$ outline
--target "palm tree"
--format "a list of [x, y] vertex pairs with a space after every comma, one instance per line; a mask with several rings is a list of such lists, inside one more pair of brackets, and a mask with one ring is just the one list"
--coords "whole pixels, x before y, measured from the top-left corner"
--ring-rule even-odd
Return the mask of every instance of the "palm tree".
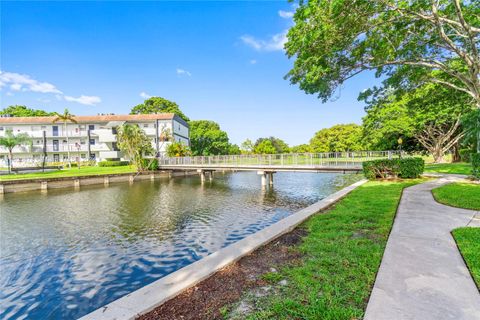
[[144, 165], [142, 161], [145, 154], [151, 154], [153, 151], [151, 140], [147, 137], [145, 133], [138, 125], [134, 124], [125, 124], [118, 128], [117, 133], [117, 140], [119, 149], [126, 154], [131, 161], [137, 166], [137, 169], [143, 169]]
[[5, 132], [5, 136], [4, 137], [0, 137], [0, 145], [8, 149], [9, 155], [9, 173], [11, 173], [11, 169], [13, 168], [13, 148], [29, 142], [31, 143], [31, 140], [28, 134], [24, 133], [20, 133], [16, 135], [14, 135], [11, 129], [10, 129]]
[[76, 117], [74, 115], [69, 112], [67, 108], [65, 108], [64, 112], [65, 113], [61, 114], [56, 113], [56, 116], [52, 123], [61, 122], [59, 121], [63, 122], [64, 131], [66, 136], [67, 145], [67, 149], [68, 165], [70, 169], [71, 167], [70, 154], [70, 150], [69, 139], [67, 129], [67, 124], [68, 122], [77, 123], [77, 122], [74, 117]]

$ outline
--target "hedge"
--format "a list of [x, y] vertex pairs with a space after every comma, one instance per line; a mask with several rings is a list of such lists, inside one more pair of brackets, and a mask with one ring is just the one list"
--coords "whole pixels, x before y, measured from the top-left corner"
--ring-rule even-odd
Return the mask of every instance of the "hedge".
[[98, 163], [98, 166], [101, 167], [108, 167], [125, 166], [130, 164], [130, 162], [128, 161], [124, 161], [116, 160], [114, 161], [102, 161]]
[[480, 153], [472, 153], [471, 156], [472, 170], [472, 174], [476, 179], [480, 179]]
[[367, 161], [363, 163], [363, 172], [367, 179], [373, 180], [379, 178], [383, 179], [388, 178], [402, 178], [406, 179], [411, 178], [417, 178], [423, 173], [424, 169], [424, 159], [416, 157], [412, 157], [410, 158], [406, 158], [384, 159], [377, 160]]
[[471, 155], [476, 152], [470, 149], [462, 149], [458, 151], [460, 152], [459, 153], [461, 161], [464, 162], [470, 163], [471, 161]]

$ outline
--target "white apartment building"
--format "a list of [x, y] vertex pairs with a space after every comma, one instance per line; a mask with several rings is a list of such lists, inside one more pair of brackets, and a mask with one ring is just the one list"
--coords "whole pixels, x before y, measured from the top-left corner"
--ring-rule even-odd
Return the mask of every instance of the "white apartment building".
[[[181, 142], [189, 146], [189, 124], [175, 114], [164, 113], [163, 114], [117, 115], [75, 116], [76, 123], [68, 122], [65, 130], [63, 122], [52, 123], [55, 117], [0, 117], [0, 136], [4, 136], [7, 130], [12, 130], [13, 134], [26, 133], [32, 138], [32, 145], [17, 146], [13, 149], [14, 157], [14, 165], [32, 165], [42, 161], [45, 154], [47, 162], [58, 162], [68, 160], [68, 150], [72, 161], [81, 160], [89, 160], [101, 161], [107, 159], [125, 159], [122, 153], [117, 146], [116, 129], [125, 123], [136, 124], [143, 129], [147, 136], [151, 138], [153, 148], [159, 156], [164, 154], [168, 145], [173, 141]], [[7, 163], [8, 151], [5, 147], [0, 147], [0, 165]]]

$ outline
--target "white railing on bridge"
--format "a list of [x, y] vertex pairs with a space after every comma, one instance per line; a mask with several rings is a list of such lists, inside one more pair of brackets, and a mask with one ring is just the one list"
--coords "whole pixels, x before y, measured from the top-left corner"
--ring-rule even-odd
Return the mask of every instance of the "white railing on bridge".
[[213, 166], [220, 167], [248, 167], [265, 166], [280, 167], [285, 166], [294, 167], [333, 167], [337, 166], [346, 167], [360, 167], [363, 162], [370, 160], [406, 156], [399, 151], [356, 151], [354, 152], [339, 152], [317, 153], [297, 153], [275, 154], [254, 154], [232, 155], [204, 156], [182, 157], [175, 157], [159, 159], [159, 166], [188, 166], [209, 167]]

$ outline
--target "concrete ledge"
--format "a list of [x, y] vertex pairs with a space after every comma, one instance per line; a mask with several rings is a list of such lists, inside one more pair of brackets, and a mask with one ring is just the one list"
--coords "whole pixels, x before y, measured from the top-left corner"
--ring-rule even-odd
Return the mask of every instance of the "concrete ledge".
[[343, 189], [310, 206], [295, 213], [270, 226], [235, 243], [211, 254], [187, 266], [106, 305], [81, 318], [81, 320], [121, 320], [134, 319], [140, 315], [149, 312], [166, 301], [176, 296], [186, 289], [191, 287], [223, 268], [278, 237], [292, 230], [311, 216], [316, 213], [327, 208], [367, 181], [362, 180]]
[[21, 179], [0, 181], [0, 194], [8, 193], [21, 192], [40, 190], [45, 191], [49, 189], [68, 188], [78, 189], [82, 186], [102, 184], [106, 186], [112, 183], [123, 182], [132, 182], [136, 181], [161, 178], [170, 178], [180, 176], [191, 175], [196, 173], [192, 171], [186, 172], [182, 171], [178, 172], [160, 171], [145, 171], [147, 172], [133, 173], [103, 174], [80, 176], [58, 177], [27, 179]]

